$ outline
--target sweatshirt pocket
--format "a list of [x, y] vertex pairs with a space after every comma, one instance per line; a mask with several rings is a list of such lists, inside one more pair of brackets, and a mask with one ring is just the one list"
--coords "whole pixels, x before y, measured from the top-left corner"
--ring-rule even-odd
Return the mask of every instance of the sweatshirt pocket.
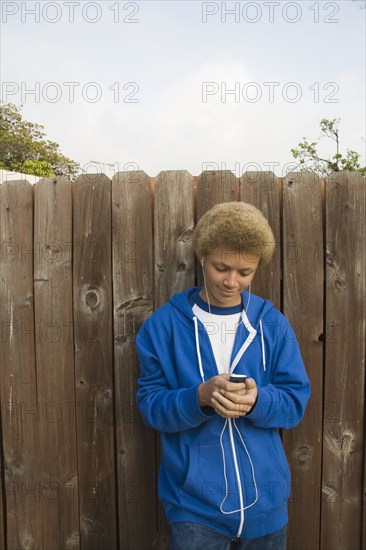
[[188, 467], [185, 479], [182, 487], [182, 491], [189, 492], [192, 485], [194, 481], [197, 477], [197, 466], [198, 446], [190, 446], [188, 452]]
[[[189, 446], [189, 462], [186, 476], [180, 492], [180, 499], [183, 504], [193, 499], [210, 506], [219, 507], [225, 495], [225, 481], [223, 473], [223, 462], [222, 449], [220, 443]], [[226, 461], [228, 461], [229, 452], [226, 444], [224, 444], [224, 449]], [[228, 475], [229, 479], [232, 476]]]
[[267, 444], [273, 460], [277, 467], [284, 480], [289, 484], [291, 475], [287, 459], [282, 443], [279, 433], [277, 431], [271, 430], [267, 439]]

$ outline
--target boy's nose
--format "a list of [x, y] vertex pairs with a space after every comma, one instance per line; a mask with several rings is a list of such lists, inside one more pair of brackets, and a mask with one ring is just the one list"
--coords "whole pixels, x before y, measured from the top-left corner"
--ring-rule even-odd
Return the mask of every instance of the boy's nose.
[[233, 272], [231, 273], [230, 273], [225, 277], [224, 282], [225, 286], [232, 288], [235, 288], [237, 285], [237, 278], [235, 273]]

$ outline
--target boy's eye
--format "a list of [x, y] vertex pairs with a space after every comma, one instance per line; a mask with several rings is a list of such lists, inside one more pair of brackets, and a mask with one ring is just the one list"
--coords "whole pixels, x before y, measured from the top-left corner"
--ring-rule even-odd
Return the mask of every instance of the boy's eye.
[[[221, 268], [217, 266], [215, 266], [216, 270], [220, 272], [223, 272], [227, 270], [227, 268], [225, 267], [221, 267]], [[240, 276], [245, 277], [249, 276], [251, 274], [248, 272], [244, 272], [246, 273], [241, 272], [240, 275]]]

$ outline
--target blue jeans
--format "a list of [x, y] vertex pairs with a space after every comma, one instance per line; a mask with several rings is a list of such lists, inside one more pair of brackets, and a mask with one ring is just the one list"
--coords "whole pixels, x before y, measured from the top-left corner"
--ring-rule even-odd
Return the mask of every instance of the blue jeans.
[[273, 533], [266, 536], [253, 539], [241, 539], [237, 542], [233, 539], [199, 524], [191, 522], [181, 522], [171, 524], [171, 538], [169, 550], [266, 550], [286, 550], [286, 530], [287, 526]]

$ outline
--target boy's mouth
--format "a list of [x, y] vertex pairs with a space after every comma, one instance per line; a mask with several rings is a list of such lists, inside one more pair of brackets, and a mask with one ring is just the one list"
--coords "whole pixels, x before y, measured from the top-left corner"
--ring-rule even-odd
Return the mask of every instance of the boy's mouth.
[[232, 296], [236, 294], [238, 292], [236, 291], [231, 291], [223, 289], [219, 289], [221, 293], [222, 293], [227, 296]]

